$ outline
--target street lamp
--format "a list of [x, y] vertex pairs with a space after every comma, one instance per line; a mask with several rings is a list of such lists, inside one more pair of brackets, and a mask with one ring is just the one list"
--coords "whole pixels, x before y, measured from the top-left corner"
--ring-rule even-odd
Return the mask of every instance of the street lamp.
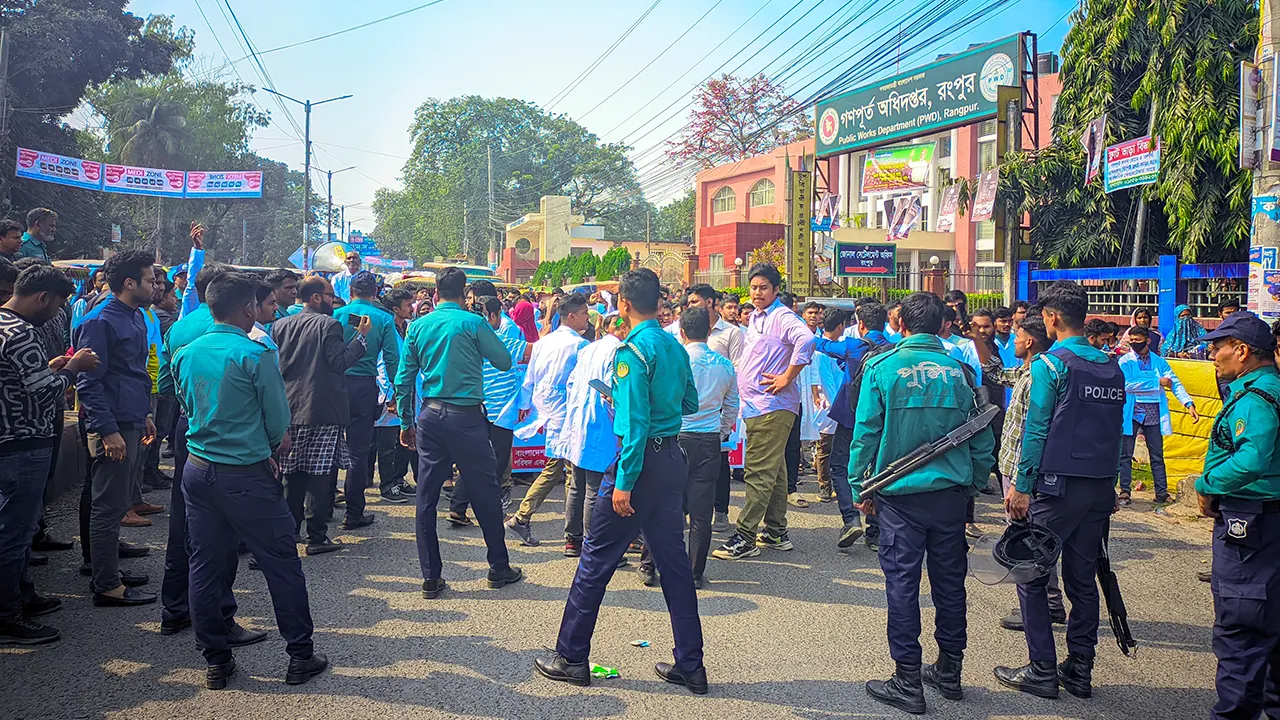
[[327, 177], [328, 204], [327, 217], [327, 222], [326, 243], [329, 239], [332, 234], [332, 214], [333, 206], [332, 179], [335, 174], [355, 169], [355, 166], [350, 166], [340, 170], [334, 171], [326, 171]]

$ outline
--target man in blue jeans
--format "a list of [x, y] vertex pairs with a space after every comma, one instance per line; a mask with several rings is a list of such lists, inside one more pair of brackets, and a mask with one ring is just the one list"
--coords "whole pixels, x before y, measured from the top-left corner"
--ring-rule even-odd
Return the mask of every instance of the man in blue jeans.
[[14, 294], [0, 309], [0, 433], [0, 644], [35, 645], [59, 640], [59, 631], [29, 619], [59, 610], [62, 600], [38, 595], [26, 574], [28, 551], [42, 512], [44, 492], [53, 458], [56, 413], [60, 412], [60, 400], [79, 371], [96, 368], [99, 360], [92, 350], [80, 350], [73, 357], [48, 360], [36, 328], [59, 314], [75, 287], [61, 272], [50, 266], [33, 266], [22, 272], [15, 283]]

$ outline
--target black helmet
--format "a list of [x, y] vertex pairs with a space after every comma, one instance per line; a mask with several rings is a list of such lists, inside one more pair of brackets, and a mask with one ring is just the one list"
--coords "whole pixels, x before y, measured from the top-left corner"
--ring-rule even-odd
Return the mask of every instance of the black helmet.
[[1055, 533], [1045, 526], [1029, 520], [1012, 522], [998, 538], [991, 535], [984, 536], [973, 546], [970, 568], [971, 574], [982, 583], [989, 585], [1004, 583], [1026, 583], [1048, 574], [1057, 563], [1062, 549], [1061, 541]]

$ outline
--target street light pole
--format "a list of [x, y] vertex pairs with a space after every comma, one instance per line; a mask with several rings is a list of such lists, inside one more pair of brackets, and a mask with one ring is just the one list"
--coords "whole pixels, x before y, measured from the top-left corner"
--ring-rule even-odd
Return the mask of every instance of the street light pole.
[[305, 110], [304, 167], [304, 184], [302, 237], [303, 271], [309, 270], [310, 180], [310, 167], [311, 149], [310, 132], [312, 107], [326, 103], [353, 97], [349, 94], [316, 102], [299, 100], [269, 88], [262, 89], [270, 93], [303, 106]]
[[332, 234], [332, 220], [333, 202], [332, 179], [335, 174], [355, 169], [355, 165], [335, 171], [327, 171], [328, 189], [328, 197], [327, 220], [326, 243]]

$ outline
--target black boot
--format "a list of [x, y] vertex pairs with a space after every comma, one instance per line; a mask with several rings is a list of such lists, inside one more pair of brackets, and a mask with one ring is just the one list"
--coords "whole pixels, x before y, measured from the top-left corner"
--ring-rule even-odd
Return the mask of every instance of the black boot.
[[1091, 684], [1091, 672], [1093, 667], [1094, 659], [1077, 652], [1070, 652], [1068, 658], [1058, 666], [1057, 673], [1059, 681], [1064, 689], [1072, 695], [1081, 698], [1090, 698], [1092, 693]]
[[994, 676], [1005, 686], [1043, 698], [1056, 699], [1059, 695], [1057, 668], [1053, 661], [1034, 661], [1029, 664], [1018, 668], [999, 666], [994, 669]]
[[962, 654], [952, 654], [940, 650], [936, 663], [922, 665], [921, 676], [923, 683], [931, 686], [938, 690], [944, 698], [958, 701], [963, 699], [963, 692], [961, 686]]
[[865, 686], [868, 694], [878, 701], [912, 714], [924, 714], [926, 709], [921, 676], [920, 665], [910, 666], [897, 662], [894, 675], [885, 681], [868, 681]]

